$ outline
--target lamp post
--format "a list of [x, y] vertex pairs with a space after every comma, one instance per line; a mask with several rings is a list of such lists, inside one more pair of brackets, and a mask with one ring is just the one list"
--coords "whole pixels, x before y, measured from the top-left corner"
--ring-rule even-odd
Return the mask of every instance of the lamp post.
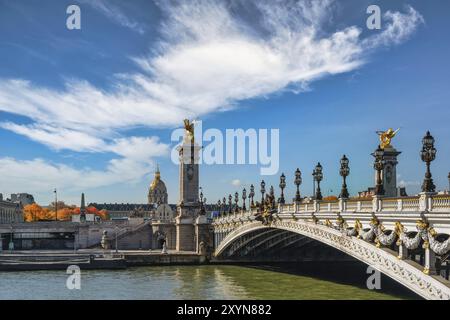
[[249, 196], [251, 199], [250, 207], [253, 208], [254, 206], [254, 194], [255, 196], [254, 186], [252, 183], [250, 187], [250, 192]]
[[264, 200], [265, 188], [265, 184], [264, 180], [262, 180], [260, 185], [261, 189], [261, 191], [260, 189], [262, 195], [261, 202], [261, 208], [263, 208], [264, 204]]
[[286, 188], [286, 178], [283, 172], [280, 177], [280, 181], [279, 186], [281, 190], [281, 194], [279, 199], [279, 203], [281, 204], [285, 204], [284, 191], [285, 186]]
[[436, 187], [433, 182], [432, 175], [430, 169], [430, 164], [436, 157], [436, 150], [434, 146], [435, 139], [431, 135], [428, 130], [422, 141], [423, 146], [421, 153], [421, 158], [426, 164], [426, 171], [424, 180], [422, 186], [422, 192], [435, 192]]
[[450, 194], [450, 171], [448, 174], [449, 188], [448, 190]]
[[55, 221], [59, 220], [57, 218], [58, 215], [57, 214], [58, 207], [57, 198], [57, 190], [55, 187], [54, 191], [55, 197]]
[[11, 253], [14, 249], [13, 233], [13, 227], [11, 223], [10, 230], [10, 235], [9, 250]]
[[320, 163], [320, 162], [316, 165], [315, 170], [314, 178], [317, 183], [317, 187], [316, 194], [315, 198], [318, 200], [322, 200], [322, 196], [320, 188], [320, 182], [321, 182], [323, 178], [322, 167]]
[[294, 182], [296, 186], [296, 191], [295, 202], [297, 202], [297, 203], [301, 201], [300, 191], [299, 190], [299, 186], [300, 186], [302, 182], [301, 173], [301, 172], [298, 167], [295, 172], [295, 178]]
[[223, 211], [222, 209], [224, 216], [226, 213], [226, 197], [223, 197], [222, 201]]
[[375, 160], [374, 163], [374, 168], [377, 172], [376, 180], [375, 195], [379, 196], [384, 195], [384, 190], [381, 177], [381, 173], [384, 167], [383, 159], [383, 155], [384, 153], [380, 146], [379, 146], [374, 153]]
[[339, 174], [343, 177], [343, 182], [341, 192], [339, 196], [339, 198], [343, 198], [346, 199], [349, 197], [349, 193], [347, 188], [346, 179], [350, 172], [349, 165], [349, 160], [346, 156], [344, 154], [340, 161], [340, 165], [341, 165]]
[[271, 209], [274, 209], [275, 207], [275, 198], [274, 187], [272, 186], [270, 187], [269, 198]]
[[222, 209], [221, 204], [221, 200], [219, 199], [217, 203], [217, 207], [219, 212], [219, 217], [221, 215]]
[[115, 252], [118, 253], [118, 229], [119, 229], [117, 225], [115, 228], [116, 232], [115, 233]]
[[242, 196], [243, 204], [242, 209], [245, 213], [246, 209], [246, 206], [245, 201], [246, 203], [247, 193], [245, 187], [242, 192]]
[[238, 192], [235, 192], [235, 200], [234, 198], [235, 204], [235, 213], [238, 213], [239, 209], [238, 203], [239, 199], [239, 195]]
[[228, 202], [229, 208], [228, 213], [231, 214], [232, 212], [232, 197], [230, 193], [228, 197]]

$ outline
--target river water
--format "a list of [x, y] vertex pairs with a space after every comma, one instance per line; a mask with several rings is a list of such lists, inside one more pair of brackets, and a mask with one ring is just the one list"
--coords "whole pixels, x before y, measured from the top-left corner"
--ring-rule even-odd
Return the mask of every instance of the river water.
[[69, 290], [66, 286], [67, 275], [65, 271], [0, 272], [0, 299], [116, 299], [395, 299], [412, 298], [409, 294], [401, 289], [390, 292], [366, 289], [364, 284], [344, 279], [320, 279], [309, 274], [305, 275], [300, 272], [280, 272], [271, 267], [268, 268], [224, 265], [209, 265], [205, 266], [173, 266], [132, 268], [124, 270], [95, 270], [81, 271], [81, 290]]

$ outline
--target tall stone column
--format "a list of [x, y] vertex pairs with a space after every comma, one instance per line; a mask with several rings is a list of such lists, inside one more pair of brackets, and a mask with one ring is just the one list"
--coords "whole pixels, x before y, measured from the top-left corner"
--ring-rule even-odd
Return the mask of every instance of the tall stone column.
[[199, 155], [200, 147], [194, 141], [194, 133], [193, 124], [185, 119], [185, 136], [182, 144], [178, 147], [180, 167], [180, 200], [177, 207], [176, 228], [176, 251], [196, 251], [197, 248], [195, 226], [195, 220], [200, 211], [199, 192]]
[[[402, 152], [397, 151], [393, 146], [389, 145], [382, 149], [383, 155], [382, 154], [383, 165], [383, 169], [381, 172], [381, 178], [383, 186], [384, 192], [384, 197], [397, 197], [397, 182], [396, 165], [398, 164], [397, 157]], [[377, 172], [375, 172], [375, 185], [377, 185]], [[375, 157], [375, 153], [371, 155]]]

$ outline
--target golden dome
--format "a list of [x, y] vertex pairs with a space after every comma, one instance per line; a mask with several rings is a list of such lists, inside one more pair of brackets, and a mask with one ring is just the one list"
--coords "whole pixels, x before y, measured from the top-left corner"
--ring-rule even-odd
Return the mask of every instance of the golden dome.
[[159, 165], [157, 165], [157, 168], [155, 172], [155, 176], [150, 186], [150, 189], [152, 192], [161, 181], [160, 176]]

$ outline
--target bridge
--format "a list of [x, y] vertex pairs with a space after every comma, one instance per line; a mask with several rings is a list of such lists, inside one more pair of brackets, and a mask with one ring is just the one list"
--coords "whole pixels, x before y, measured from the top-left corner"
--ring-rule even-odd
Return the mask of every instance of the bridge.
[[[358, 200], [341, 198], [336, 201], [304, 200], [289, 204], [275, 203], [274, 199], [252, 206], [249, 210], [240, 209], [236, 206], [234, 210], [224, 210], [212, 223], [214, 238], [214, 259], [251, 259], [276, 257], [276, 253], [288, 250], [289, 254], [294, 254], [307, 256], [313, 252], [319, 252], [325, 248], [358, 260], [376, 269], [426, 299], [450, 299], [449, 265], [450, 241], [450, 195], [424, 192], [415, 197], [389, 197], [375, 196], [371, 199]], [[322, 246], [318, 251], [316, 246]]]

